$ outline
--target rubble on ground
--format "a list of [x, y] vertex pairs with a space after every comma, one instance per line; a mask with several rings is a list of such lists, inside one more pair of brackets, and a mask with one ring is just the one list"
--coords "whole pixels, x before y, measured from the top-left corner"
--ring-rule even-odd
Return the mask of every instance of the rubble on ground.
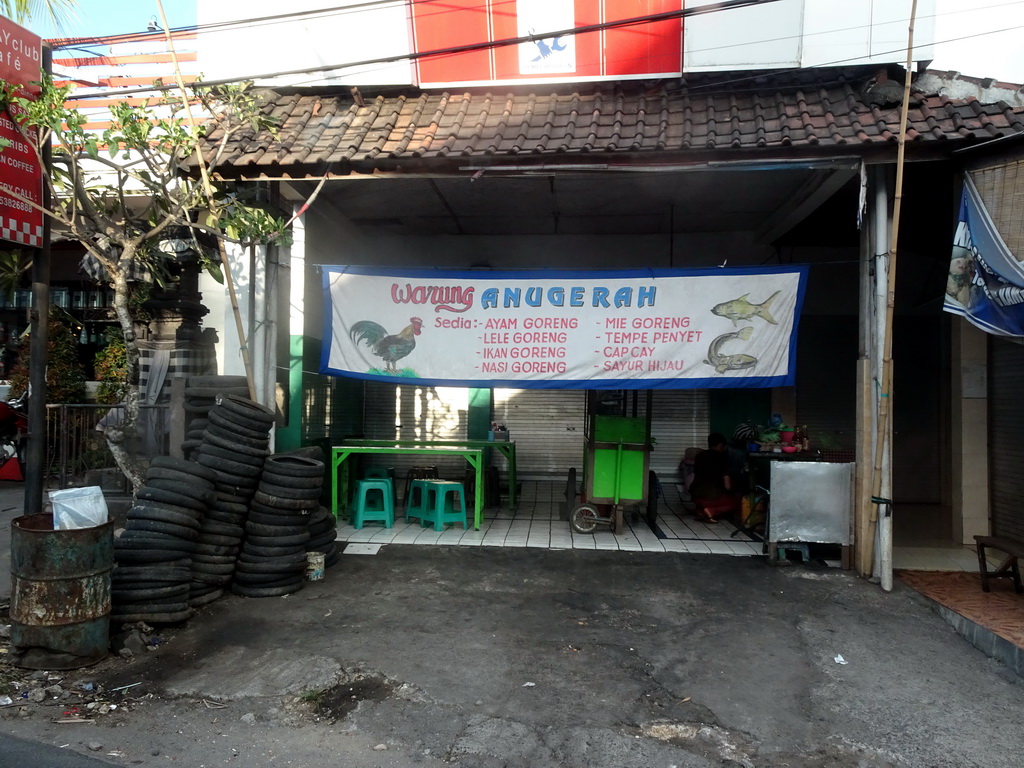
[[[34, 670], [17, 667], [11, 664], [9, 604], [0, 602], [0, 719], [42, 717], [57, 723], [78, 723], [117, 719], [152, 696], [136, 684], [107, 688], [90, 675], [90, 669], [59, 670]], [[151, 627], [142, 622], [125, 625], [111, 636], [111, 652], [120, 658], [129, 659], [157, 648], [163, 640]]]

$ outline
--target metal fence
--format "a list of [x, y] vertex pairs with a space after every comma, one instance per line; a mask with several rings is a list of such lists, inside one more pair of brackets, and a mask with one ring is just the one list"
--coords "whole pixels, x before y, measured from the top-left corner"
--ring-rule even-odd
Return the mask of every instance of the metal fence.
[[[48, 486], [62, 489], [76, 484], [89, 471], [117, 467], [102, 430], [106, 426], [120, 421], [123, 416], [123, 406], [87, 404], [47, 404], [46, 433], [46, 469], [44, 473]], [[169, 454], [169, 405], [141, 405], [136, 441], [128, 448], [138, 459]]]

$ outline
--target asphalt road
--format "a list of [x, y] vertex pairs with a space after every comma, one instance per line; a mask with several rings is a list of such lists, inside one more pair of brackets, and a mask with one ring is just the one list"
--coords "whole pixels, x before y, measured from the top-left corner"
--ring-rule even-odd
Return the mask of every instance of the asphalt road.
[[1024, 742], [1020, 721], [1023, 681], [979, 652], [953, 631], [920, 596], [899, 584], [890, 594], [848, 572], [807, 566], [773, 567], [760, 558], [600, 551], [386, 546], [375, 556], [345, 555], [326, 577], [285, 598], [247, 599], [229, 595], [202, 609], [181, 627], [160, 629], [157, 646], [127, 661], [117, 657], [67, 676], [66, 686], [87, 678], [109, 691], [125, 685], [116, 709], [88, 724], [58, 724], [45, 704], [17, 719], [0, 719], [0, 731], [84, 752], [95, 738], [118, 765], [279, 767], [424, 768], [710, 768], [724, 765], [789, 768], [1019, 768]]
[[116, 764], [77, 753], [67, 748], [56, 747], [25, 740], [0, 732], [0, 766], [7, 768], [108, 768]]

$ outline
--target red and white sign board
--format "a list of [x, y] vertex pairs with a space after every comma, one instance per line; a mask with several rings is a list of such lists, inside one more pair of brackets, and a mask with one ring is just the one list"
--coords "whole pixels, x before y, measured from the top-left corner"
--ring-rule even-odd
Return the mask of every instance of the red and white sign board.
[[682, 10], [683, 0], [511, 0], [483, 3], [478, 0], [423, 0], [411, 3], [416, 52], [421, 54], [455, 47], [534, 36], [532, 41], [450, 54], [427, 55], [417, 61], [420, 87], [563, 81], [595, 81], [680, 76], [682, 65], [682, 18], [616, 27], [573, 35], [550, 35], [546, 33]]
[[[0, 113], [0, 136], [11, 143], [0, 151], [0, 239], [34, 247], [42, 247], [42, 213], [11, 193], [30, 200], [38, 205], [42, 199], [42, 173], [34, 148], [34, 136], [28, 137], [20, 131], [12, 116], [18, 108], [13, 104]], [[32, 97], [38, 93], [38, 86], [28, 85], [41, 79], [41, 38], [7, 19], [0, 16], [0, 81], [23, 87], [17, 95]]]

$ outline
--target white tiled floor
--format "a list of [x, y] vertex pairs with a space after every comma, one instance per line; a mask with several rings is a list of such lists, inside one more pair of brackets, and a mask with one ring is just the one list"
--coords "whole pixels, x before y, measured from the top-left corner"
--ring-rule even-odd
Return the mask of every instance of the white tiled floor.
[[[400, 508], [393, 528], [388, 529], [377, 523], [368, 523], [359, 531], [346, 522], [338, 525], [338, 541], [348, 541], [345, 554], [375, 554], [383, 544], [516, 547], [555, 549], [591, 549], [654, 552], [676, 552], [750, 556], [763, 555], [762, 542], [752, 540], [727, 522], [710, 525], [699, 522], [686, 510], [676, 485], [663, 486], [670, 499], [660, 498], [657, 523], [665, 538], [658, 538], [642, 518], [635, 521], [627, 509], [625, 532], [615, 537], [607, 527], [599, 527], [593, 534], [581, 535], [572, 531], [567, 521], [559, 520], [559, 504], [564, 498], [565, 482], [541, 481], [524, 481], [515, 511], [506, 507], [486, 510], [480, 531], [449, 527], [443, 532], [421, 527], [418, 520], [407, 524]], [[977, 570], [977, 561], [974, 549], [946, 543], [928, 541], [919, 546], [894, 547], [893, 568], [912, 570]]]
[[660, 499], [657, 522], [665, 537], [659, 539], [642, 518], [635, 521], [627, 508], [625, 530], [621, 536], [613, 535], [609, 528], [601, 526], [592, 534], [581, 535], [572, 531], [567, 521], [559, 520], [559, 503], [564, 497], [565, 482], [524, 481], [516, 509], [502, 508], [486, 510], [480, 531], [453, 526], [441, 532], [421, 527], [419, 521], [405, 522], [400, 509], [393, 528], [388, 529], [377, 523], [367, 523], [358, 531], [347, 523], [339, 523], [337, 540], [350, 542], [346, 554], [371, 554], [384, 544], [519, 547], [533, 547], [549, 549], [592, 549], [629, 551], [710, 553], [740, 556], [762, 555], [762, 544], [740, 533], [733, 537], [737, 529], [728, 522], [710, 525], [699, 522], [683, 510], [682, 499]]
[[893, 548], [893, 565], [894, 569], [911, 570], [952, 571], [977, 571], [979, 566], [976, 551], [973, 547], [959, 546], [952, 543], [942, 543], [937, 542], [922, 546], [902, 546]]

